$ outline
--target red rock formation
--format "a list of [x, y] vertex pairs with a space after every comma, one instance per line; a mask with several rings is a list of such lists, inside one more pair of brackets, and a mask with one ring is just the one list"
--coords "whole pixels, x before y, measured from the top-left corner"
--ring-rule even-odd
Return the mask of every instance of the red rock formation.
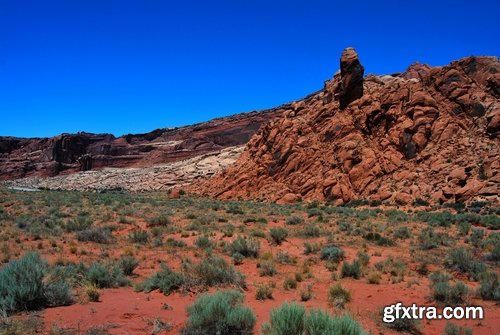
[[341, 73], [326, 83], [324, 90], [290, 105], [282, 117], [264, 125], [250, 141], [240, 159], [233, 165], [211, 179], [194, 186], [192, 190], [201, 194], [227, 199], [238, 197], [287, 202], [302, 199], [331, 200], [339, 204], [360, 198], [408, 204], [418, 198], [439, 203], [481, 199], [499, 203], [500, 163], [499, 141], [500, 95], [500, 63], [497, 57], [469, 57], [442, 67], [413, 64], [405, 73], [388, 76], [369, 76], [362, 78], [363, 69], [354, 50], [350, 49], [342, 54]]
[[64, 134], [51, 138], [24, 138], [0, 137], [0, 180], [6, 180], [34, 176], [53, 176], [63, 173], [70, 173], [106, 167], [145, 167], [157, 164], [181, 160], [220, 150], [227, 147], [245, 144], [264, 122], [279, 117], [286, 105], [277, 108], [259, 112], [245, 113], [218, 119], [190, 126], [172, 129], [159, 129], [145, 134], [127, 135], [116, 138], [110, 134], [92, 134], [88, 133]]

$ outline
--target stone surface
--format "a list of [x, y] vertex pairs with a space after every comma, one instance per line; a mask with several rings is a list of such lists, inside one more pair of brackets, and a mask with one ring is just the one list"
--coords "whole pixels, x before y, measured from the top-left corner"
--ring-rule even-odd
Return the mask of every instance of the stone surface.
[[171, 129], [158, 129], [148, 133], [122, 136], [117, 138], [109, 134], [92, 134], [88, 133], [64, 134], [50, 138], [24, 138], [0, 137], [0, 180], [8, 180], [32, 176], [46, 177], [72, 173], [80, 171], [98, 170], [107, 167], [123, 168], [130, 167], [149, 167], [159, 164], [183, 160], [212, 152], [218, 152], [222, 149], [245, 144], [263, 123], [280, 116], [287, 109], [286, 105], [265, 111], [240, 114], [190, 126]]
[[[351, 48], [342, 54], [341, 74], [326, 82], [323, 90], [291, 105], [292, 109], [284, 113], [282, 117], [265, 124], [250, 141], [238, 161], [209, 180], [192, 185], [191, 190], [198, 193], [223, 199], [243, 198], [287, 202], [295, 200], [293, 195], [306, 201], [316, 199], [342, 204], [354, 199], [369, 199], [405, 204], [421, 199], [434, 203], [481, 200], [499, 203], [500, 155], [498, 124], [500, 73], [500, 63], [497, 57], [467, 57], [442, 67], [414, 64], [404, 73], [382, 76], [370, 75], [361, 80], [362, 66], [355, 65], [359, 60]], [[362, 92], [345, 88], [359, 87], [360, 81], [363, 86]]]

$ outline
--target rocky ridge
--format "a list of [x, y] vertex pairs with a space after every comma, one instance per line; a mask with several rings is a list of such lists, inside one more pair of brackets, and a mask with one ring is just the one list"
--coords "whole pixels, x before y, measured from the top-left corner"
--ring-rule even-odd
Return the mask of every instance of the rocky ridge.
[[152, 191], [168, 191], [175, 187], [180, 188], [189, 185], [195, 181], [210, 177], [220, 170], [235, 162], [243, 150], [243, 146], [236, 146], [223, 149], [217, 152], [204, 154], [187, 159], [143, 168], [116, 168], [108, 167], [97, 170], [80, 172], [52, 177], [40, 177], [34, 176], [5, 182], [5, 185], [19, 189], [40, 189], [63, 190], [92, 191], [101, 191], [116, 190], [133, 192]]
[[314, 199], [343, 204], [355, 199], [365, 199], [410, 204], [419, 199], [434, 203], [448, 203], [481, 200], [499, 204], [500, 166], [499, 138], [500, 124], [500, 63], [497, 57], [468, 57], [439, 68], [415, 63], [403, 73], [381, 76], [369, 75], [364, 78], [364, 69], [354, 49], [349, 48], [342, 54], [339, 73], [326, 83], [322, 91], [289, 105], [282, 117], [265, 124], [252, 138], [238, 161], [209, 180], [193, 185], [191, 191], [204, 195], [224, 199], [247, 198], [283, 202]]
[[99, 170], [108, 167], [114, 168], [143, 167], [150, 167], [155, 165], [184, 160], [209, 153], [214, 153], [226, 148], [242, 145], [246, 143], [262, 124], [281, 115], [284, 109], [289, 108], [284, 106], [258, 112], [244, 113], [189, 126], [171, 129], [159, 129], [143, 134], [131, 134], [119, 137], [108, 134], [92, 134], [88, 133], [64, 134], [50, 138], [28, 138], [0, 137], [0, 180], [10, 180], [33, 176], [44, 177], [51, 177], [63, 174], [69, 174], [81, 171]]

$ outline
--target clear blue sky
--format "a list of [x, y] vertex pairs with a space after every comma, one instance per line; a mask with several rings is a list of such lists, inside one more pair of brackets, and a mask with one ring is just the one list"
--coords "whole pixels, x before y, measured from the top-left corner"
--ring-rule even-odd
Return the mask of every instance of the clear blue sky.
[[189, 124], [236, 113], [272, 107], [300, 98], [323, 87], [323, 80], [330, 78], [338, 68], [340, 52], [349, 45], [356, 48], [367, 73], [381, 74], [402, 71], [415, 60], [433, 65], [444, 65], [455, 59], [472, 55], [500, 55], [500, 0], [452, 1], [294, 1], [230, 0], [226, 1], [76, 0], [0, 0], [0, 134], [27, 137], [53, 136], [65, 132], [108, 132], [118, 135]]

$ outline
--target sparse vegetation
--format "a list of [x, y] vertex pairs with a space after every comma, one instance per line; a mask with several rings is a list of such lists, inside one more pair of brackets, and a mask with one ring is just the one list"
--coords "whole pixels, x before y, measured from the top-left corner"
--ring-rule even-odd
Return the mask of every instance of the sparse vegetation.
[[234, 291], [220, 291], [210, 295], [203, 295], [198, 298], [194, 304], [188, 307], [188, 319], [184, 327], [180, 333], [184, 335], [229, 335], [233, 334], [252, 335], [256, 320], [254, 313], [248, 308], [243, 305], [243, 296], [240, 292]]

